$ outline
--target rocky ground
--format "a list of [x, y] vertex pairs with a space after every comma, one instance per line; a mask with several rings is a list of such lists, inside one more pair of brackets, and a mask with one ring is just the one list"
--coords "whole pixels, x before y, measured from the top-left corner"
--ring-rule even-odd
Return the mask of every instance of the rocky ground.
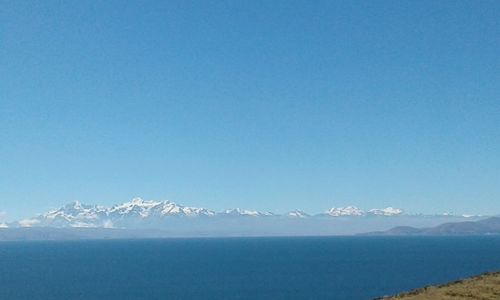
[[378, 298], [381, 299], [394, 299], [417, 300], [456, 300], [463, 299], [486, 300], [500, 300], [500, 272], [488, 273], [438, 286], [430, 286], [403, 293], [390, 297]]

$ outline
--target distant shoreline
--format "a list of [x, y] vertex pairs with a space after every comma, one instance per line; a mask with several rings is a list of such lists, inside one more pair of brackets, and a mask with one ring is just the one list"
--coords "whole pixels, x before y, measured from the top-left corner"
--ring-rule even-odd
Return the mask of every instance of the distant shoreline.
[[166, 239], [214, 239], [237, 238], [355, 238], [368, 238], [372, 239], [385, 238], [455, 238], [478, 237], [500, 237], [500, 234], [489, 235], [483, 234], [465, 234], [421, 235], [402, 235], [338, 234], [278, 234], [274, 232], [270, 233], [261, 232], [257, 233], [241, 232], [237, 233], [217, 232], [181, 232], [156, 229], [134, 229], [104, 228], [63, 228], [41, 227], [30, 227], [26, 228], [0, 228], [0, 242], [29, 241], [79, 241], [102, 240], [125, 240]]

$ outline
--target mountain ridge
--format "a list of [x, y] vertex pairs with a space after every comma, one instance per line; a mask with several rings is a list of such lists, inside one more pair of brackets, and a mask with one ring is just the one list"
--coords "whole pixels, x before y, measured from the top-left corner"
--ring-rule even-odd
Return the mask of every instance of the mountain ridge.
[[[167, 200], [162, 201], [146, 200], [136, 197], [129, 201], [107, 207], [99, 205], [90, 205], [75, 201], [37, 216], [1, 225], [2, 228], [50, 227], [55, 228], [111, 228], [132, 229], [136, 228], [169, 229], [176, 228], [181, 231], [193, 226], [197, 232], [206, 232], [217, 231], [224, 227], [240, 229], [250, 233], [257, 227], [259, 232], [267, 234], [271, 232], [280, 233], [290, 231], [303, 233], [305, 229], [300, 227], [307, 224], [312, 235], [316, 232], [328, 232], [345, 234], [362, 232], [360, 228], [387, 229], [391, 225], [420, 225], [421, 223], [435, 225], [440, 219], [447, 220], [455, 219], [464, 220], [465, 216], [455, 216], [447, 214], [439, 215], [415, 215], [409, 214], [400, 209], [392, 207], [364, 210], [355, 206], [333, 207], [322, 213], [310, 214], [298, 209], [281, 214], [236, 208], [224, 210], [219, 212], [205, 208], [186, 206]], [[335, 220], [339, 220], [342, 227], [337, 226]], [[480, 217], [470, 217], [474, 219]]]
[[385, 231], [371, 232], [360, 234], [366, 236], [428, 236], [451, 235], [500, 235], [500, 217], [495, 216], [485, 219], [476, 221], [454, 222], [444, 223], [437, 226], [425, 228], [417, 228], [409, 226], [398, 226]]

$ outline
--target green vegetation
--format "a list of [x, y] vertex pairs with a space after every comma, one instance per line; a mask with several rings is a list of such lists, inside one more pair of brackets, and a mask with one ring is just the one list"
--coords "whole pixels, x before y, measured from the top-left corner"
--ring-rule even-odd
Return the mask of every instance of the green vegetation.
[[500, 272], [488, 273], [438, 286], [430, 286], [399, 294], [395, 296], [380, 298], [381, 299], [393, 299], [416, 300], [455, 300], [464, 299], [487, 300], [500, 299]]

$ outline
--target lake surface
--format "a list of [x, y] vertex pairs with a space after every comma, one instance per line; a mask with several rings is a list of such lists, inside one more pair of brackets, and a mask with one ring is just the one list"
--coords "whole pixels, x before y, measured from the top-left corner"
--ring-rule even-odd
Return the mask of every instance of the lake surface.
[[491, 270], [500, 270], [500, 237], [330, 237], [304, 238], [249, 238], [138, 240], [41, 242], [0, 242], [0, 299], [205, 299], [368, 299], [430, 284], [441, 283]]

